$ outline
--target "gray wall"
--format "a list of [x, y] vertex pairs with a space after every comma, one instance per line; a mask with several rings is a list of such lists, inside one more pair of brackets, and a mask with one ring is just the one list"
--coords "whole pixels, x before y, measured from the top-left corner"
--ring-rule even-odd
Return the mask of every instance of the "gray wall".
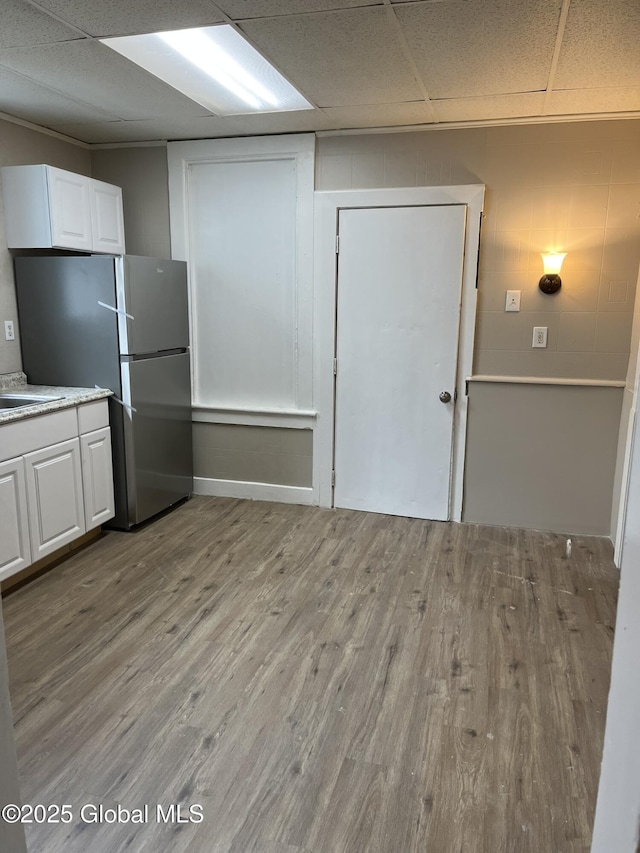
[[[18, 804], [22, 802], [20, 797], [13, 731], [13, 721], [9, 698], [9, 687], [2, 608], [0, 600], [0, 806], [8, 804]], [[26, 849], [25, 839], [22, 824], [8, 824], [0, 819], [0, 850], [4, 853], [25, 853]]]
[[[45, 163], [79, 173], [89, 175], [91, 171], [90, 157], [88, 149], [49, 136], [0, 119], [0, 166]], [[3, 206], [0, 202], [0, 331], [0, 374], [21, 370], [21, 363], [18, 326], [16, 322], [16, 340], [12, 342], [5, 342], [3, 322], [7, 319], [17, 320], [17, 312], [12, 259], [6, 245]]]
[[465, 485], [464, 519], [473, 522], [531, 528], [533, 518], [537, 528], [559, 532], [609, 535], [611, 504], [623, 388], [489, 383], [470, 383], [468, 440]]
[[[486, 202], [481, 241], [474, 371], [477, 375], [624, 381], [627, 372], [636, 281], [640, 259], [640, 220], [636, 217], [640, 194], [640, 121], [590, 122], [438, 131], [320, 137], [317, 149], [317, 190], [434, 184], [485, 183]], [[464, 517], [468, 521], [576, 532], [610, 533], [613, 489], [622, 392], [592, 388], [559, 390], [552, 385], [485, 386], [471, 384]], [[569, 252], [562, 271], [563, 289], [553, 297], [542, 294], [537, 287], [542, 271], [539, 253], [553, 249]], [[552, 453], [540, 439], [541, 413], [551, 425], [557, 406], [565, 429], [556, 431]], [[505, 290], [522, 290], [521, 313], [504, 313]], [[548, 349], [531, 349], [532, 326], [549, 328]], [[589, 483], [589, 502], [582, 495], [583, 483]]]
[[[640, 221], [636, 215], [640, 197], [640, 120], [570, 123], [457, 130], [320, 137], [317, 148], [317, 186], [318, 190], [467, 183], [485, 183], [486, 201], [481, 242], [474, 372], [478, 374], [625, 380], [636, 282], [640, 260]], [[553, 249], [569, 252], [562, 271], [563, 288], [556, 296], [543, 295], [537, 287], [543, 269], [539, 253]], [[522, 312], [504, 313], [506, 289], [522, 290]], [[549, 327], [548, 349], [531, 349], [532, 327], [541, 325]]]
[[307, 487], [312, 486], [312, 451], [313, 435], [311, 430], [223, 424], [193, 423], [194, 465], [196, 476], [208, 478]]
[[123, 199], [126, 251], [131, 254], [171, 258], [169, 219], [168, 172], [165, 146], [146, 146], [123, 149], [99, 149], [91, 152], [91, 168], [93, 177], [120, 186], [123, 191]]
[[[487, 188], [480, 258], [479, 303], [474, 372], [494, 376], [568, 377], [589, 380], [624, 380], [627, 372], [636, 281], [640, 259], [640, 222], [636, 216], [640, 193], [640, 120], [630, 120], [318, 137], [315, 186], [319, 190], [484, 182]], [[551, 386], [523, 386], [518, 390], [521, 445], [530, 448], [515, 469], [505, 470], [494, 442], [494, 459], [488, 457], [490, 423], [509, 424], [511, 391], [501, 391], [495, 411], [486, 411], [489, 391], [472, 385], [465, 509], [466, 520], [549, 528], [563, 532], [596, 531], [609, 534], [612, 518], [612, 491], [616, 460], [622, 392], [587, 388], [562, 394], [567, 430], [556, 436], [554, 454], [547, 453], [537, 440], [538, 411], [552, 414], [559, 393]], [[146, 251], [149, 243], [168, 243], [168, 201], [165, 152], [162, 148], [132, 148], [92, 152], [93, 175], [123, 185], [128, 211], [128, 251]], [[246, 452], [247, 458], [237, 470], [250, 480], [263, 478], [271, 462], [259, 456], [244, 430], [231, 440], [231, 431], [200, 424], [196, 431], [198, 442], [229, 456]], [[563, 270], [563, 289], [554, 297], [543, 296], [536, 286], [542, 272], [539, 252], [553, 248], [569, 252]], [[573, 483], [574, 494], [581, 495], [581, 476], [590, 483], [592, 498], [588, 513], [581, 498], [575, 505], [586, 511], [580, 518], [566, 509], [573, 502], [566, 483]], [[503, 313], [505, 289], [522, 290], [522, 311], [518, 314]], [[545, 350], [531, 350], [532, 326], [549, 326], [549, 347]], [[486, 503], [486, 471], [501, 471], [501, 479], [493, 478], [496, 500]], [[582, 418], [597, 425], [577, 448], [572, 435], [585, 427]], [[215, 470], [202, 451], [196, 461], [197, 476]], [[287, 433], [279, 452], [297, 456], [295, 444], [286, 450]], [[527, 485], [533, 472], [540, 485], [533, 493]], [[498, 498], [505, 490], [513, 497], [508, 507]], [[151, 217], [145, 212], [153, 199]], [[570, 471], [563, 457], [573, 461]]]

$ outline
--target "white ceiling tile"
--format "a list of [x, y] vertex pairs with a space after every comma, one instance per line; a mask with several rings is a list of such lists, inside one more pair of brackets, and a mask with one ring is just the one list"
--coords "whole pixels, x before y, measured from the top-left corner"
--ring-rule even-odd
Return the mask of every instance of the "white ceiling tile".
[[267, 114], [251, 116], [217, 117], [212, 116], [188, 118], [177, 121], [171, 118], [142, 121], [127, 121], [84, 123], [74, 123], [66, 122], [47, 125], [54, 130], [89, 143], [107, 143], [209, 138], [267, 134], [275, 132], [304, 132], [327, 128], [327, 121], [319, 110], [312, 113], [289, 113], [281, 115]]
[[460, 122], [520, 117], [537, 116], [541, 115], [544, 101], [544, 93], [528, 93], [524, 94], [513, 94], [439, 100], [432, 101], [438, 120], [444, 122]]
[[573, 89], [640, 85], [640, 3], [635, 0], [574, 0], [571, 4], [554, 84], [556, 89]]
[[266, 17], [290, 14], [297, 14], [336, 10], [350, 8], [383, 5], [383, 0], [217, 0], [217, 5], [234, 20], [241, 20], [247, 18]]
[[242, 26], [258, 48], [309, 98], [321, 107], [353, 104], [374, 104], [417, 100], [422, 96], [384, 8], [365, 8], [345, 11], [247, 21]]
[[73, 39], [80, 37], [79, 33], [20, 0], [2, 0], [2, 24], [0, 28], [0, 48], [40, 44]]
[[121, 139], [118, 135], [116, 128], [121, 128], [130, 123], [120, 120], [109, 122], [73, 123], [64, 122], [60, 123], [55, 122], [44, 125], [46, 127], [59, 133], [77, 140], [91, 144], [96, 143], [109, 143], [123, 141], [132, 141], [134, 140]]
[[83, 40], [63, 44], [49, 45], [17, 51], [0, 51], [0, 64], [45, 85], [55, 85], [56, 89], [92, 105], [98, 109], [125, 119], [143, 119], [167, 116], [177, 117], [181, 116], [206, 115], [207, 111], [98, 42]]
[[378, 127], [424, 124], [433, 122], [433, 114], [424, 100], [410, 103], [327, 108], [322, 111], [328, 120], [331, 127], [336, 129], [345, 128]]
[[452, 2], [432, 2], [394, 7], [430, 98], [450, 98], [483, 95], [541, 91], [547, 88], [562, 0], [452, 0]]
[[306, 110], [281, 113], [250, 114], [228, 117], [230, 130], [227, 135], [255, 135], [292, 132], [309, 132], [319, 130], [328, 129], [330, 124], [321, 110]]
[[562, 90], [551, 93], [547, 112], [552, 115], [589, 114], [640, 111], [640, 86], [634, 87], [618, 87], [595, 89]]
[[208, 117], [209, 118], [185, 120], [180, 122], [169, 120], [123, 121], [95, 123], [69, 123], [53, 124], [48, 126], [53, 130], [91, 144], [141, 142], [151, 142], [172, 139], [181, 139], [211, 137], [228, 135], [227, 124], [219, 124], [225, 120]]
[[134, 34], [200, 26], [222, 22], [224, 17], [210, 0], [135, 0], [38, 0], [39, 5], [94, 36], [105, 36]]
[[37, 124], [47, 125], [51, 122], [81, 122], [114, 120], [118, 117], [114, 114], [102, 113], [91, 105], [74, 100], [32, 80], [0, 67], [0, 111], [4, 112]]
[[[43, 126], [54, 127], [88, 142], [136, 141], [406, 125], [499, 120], [540, 115], [547, 84], [562, 0], [389, 0], [336, 0], [102, 0], [1, 0], [3, 17], [0, 32], [0, 110]], [[308, 97], [320, 105], [322, 110], [219, 119], [93, 40], [80, 38], [82, 33], [104, 36], [213, 24], [223, 22], [225, 13], [238, 20], [253, 42]], [[545, 105], [549, 115], [618, 113], [622, 116], [640, 108], [640, 0], [571, 0], [553, 91]], [[395, 11], [432, 101], [428, 106], [390, 20], [389, 8]]]

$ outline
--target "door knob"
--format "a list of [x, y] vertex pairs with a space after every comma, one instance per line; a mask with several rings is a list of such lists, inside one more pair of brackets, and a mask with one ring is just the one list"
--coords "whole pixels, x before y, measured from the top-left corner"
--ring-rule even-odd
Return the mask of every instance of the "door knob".
[[451, 395], [448, 391], [444, 391], [439, 394], [439, 398], [441, 402], [445, 403], [449, 403], [452, 399]]

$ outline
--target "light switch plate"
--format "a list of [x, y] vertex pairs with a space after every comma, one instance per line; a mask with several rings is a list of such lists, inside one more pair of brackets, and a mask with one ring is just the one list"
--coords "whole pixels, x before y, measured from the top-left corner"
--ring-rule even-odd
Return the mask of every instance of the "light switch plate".
[[533, 331], [532, 348], [547, 348], [547, 339], [548, 327], [533, 327]]
[[520, 312], [521, 291], [517, 290], [506, 290], [505, 311], [508, 312]]

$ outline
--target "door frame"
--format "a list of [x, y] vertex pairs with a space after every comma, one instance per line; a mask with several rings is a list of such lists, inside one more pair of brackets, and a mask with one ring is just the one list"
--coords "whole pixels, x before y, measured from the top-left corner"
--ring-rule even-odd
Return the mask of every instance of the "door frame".
[[336, 340], [337, 282], [337, 239], [339, 210], [346, 209], [463, 204], [467, 206], [456, 382], [457, 399], [454, 416], [449, 518], [457, 522], [462, 519], [463, 489], [468, 400], [465, 382], [472, 372], [477, 296], [478, 255], [485, 186], [481, 185], [330, 191], [315, 192], [314, 263], [315, 274], [314, 291], [314, 407], [318, 414], [314, 432], [313, 479], [320, 506], [331, 507], [333, 498], [332, 475], [334, 452], [334, 425], [335, 411], [333, 362]]

